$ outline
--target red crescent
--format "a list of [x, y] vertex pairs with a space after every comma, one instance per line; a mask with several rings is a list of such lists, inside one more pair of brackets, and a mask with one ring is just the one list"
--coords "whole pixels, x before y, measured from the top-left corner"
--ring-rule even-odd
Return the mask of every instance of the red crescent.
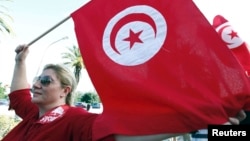
[[[113, 28], [113, 29], [110, 36], [110, 43], [113, 50], [119, 54], [120, 54], [118, 50], [116, 49], [115, 44], [115, 37], [116, 37], [119, 30], [123, 25], [132, 21], [141, 21], [149, 23], [152, 27], [155, 33], [157, 32], [156, 25], [153, 19], [149, 16], [145, 14], [141, 13], [135, 13], [127, 15], [117, 22]], [[129, 33], [129, 30], [128, 31]]]
[[228, 45], [230, 45], [234, 43], [229, 43], [223, 39], [222, 34], [224, 29], [230, 26], [228, 25], [226, 25], [222, 27], [218, 30], [218, 32], [222, 40]]

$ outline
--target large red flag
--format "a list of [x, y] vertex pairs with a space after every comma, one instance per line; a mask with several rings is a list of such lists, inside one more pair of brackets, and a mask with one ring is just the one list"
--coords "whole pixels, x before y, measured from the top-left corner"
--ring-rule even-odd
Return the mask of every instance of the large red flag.
[[115, 134], [136, 135], [145, 134], [187, 132], [207, 127], [207, 124], [221, 124], [227, 121], [229, 116], [234, 116], [239, 110], [243, 108], [249, 98], [250, 89], [246, 75], [237, 61], [232, 54], [218, 36], [213, 28], [191, 0], [93, 0], [73, 13], [72, 14], [75, 25], [76, 34], [83, 59], [90, 77], [103, 103], [104, 107], [103, 113], [96, 121], [93, 128], [94, 139], [98, 139], [109, 134]]
[[221, 38], [232, 52], [246, 71], [249, 77], [250, 75], [250, 53], [248, 45], [243, 39], [241, 39], [237, 32], [236, 32], [228, 21], [227, 19], [220, 15], [216, 15], [213, 20], [213, 26]]

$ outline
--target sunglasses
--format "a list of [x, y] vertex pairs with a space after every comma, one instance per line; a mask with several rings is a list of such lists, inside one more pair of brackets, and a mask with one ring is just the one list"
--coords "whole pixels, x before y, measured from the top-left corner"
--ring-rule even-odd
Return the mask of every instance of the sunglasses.
[[54, 80], [49, 76], [38, 76], [40, 77], [35, 77], [33, 81], [33, 83], [36, 83], [38, 80], [42, 85], [43, 86], [47, 86]]

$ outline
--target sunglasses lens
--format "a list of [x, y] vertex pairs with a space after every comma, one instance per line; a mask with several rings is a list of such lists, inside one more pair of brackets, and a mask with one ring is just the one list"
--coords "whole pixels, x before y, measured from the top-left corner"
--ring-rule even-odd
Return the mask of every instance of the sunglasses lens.
[[48, 76], [42, 76], [44, 77], [40, 77], [40, 83], [45, 86], [48, 86], [51, 82], [52, 81], [50, 77]]
[[48, 76], [38, 76], [40, 77], [35, 77], [33, 81], [33, 83], [38, 82], [36, 81], [40, 81], [40, 83], [44, 86], [48, 86], [52, 81], [52, 79]]

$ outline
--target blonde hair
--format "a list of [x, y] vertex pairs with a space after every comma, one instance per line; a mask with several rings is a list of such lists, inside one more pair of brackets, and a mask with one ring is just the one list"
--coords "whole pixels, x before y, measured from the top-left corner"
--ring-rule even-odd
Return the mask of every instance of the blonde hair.
[[72, 105], [73, 99], [73, 95], [75, 90], [77, 86], [76, 80], [74, 75], [73, 74], [69, 69], [64, 66], [60, 64], [47, 64], [43, 69], [43, 71], [49, 69], [50, 69], [54, 70], [58, 79], [60, 80], [62, 88], [63, 87], [69, 86], [71, 87], [71, 91], [67, 94], [66, 99], [65, 101], [67, 105]]

